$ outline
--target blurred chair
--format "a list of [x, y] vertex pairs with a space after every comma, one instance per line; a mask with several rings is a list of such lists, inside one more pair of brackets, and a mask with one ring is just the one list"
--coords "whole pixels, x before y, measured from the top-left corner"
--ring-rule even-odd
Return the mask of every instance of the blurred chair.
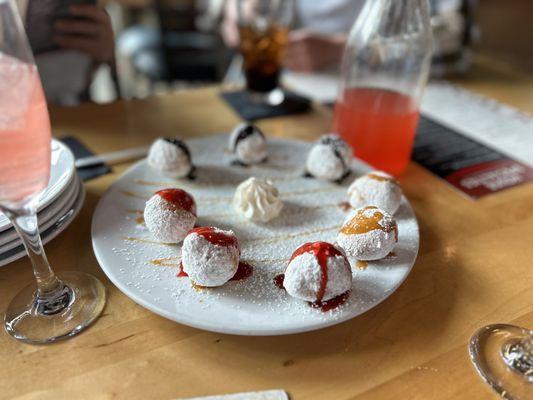
[[135, 76], [141, 75], [147, 78], [152, 84], [163, 81], [169, 83], [178, 81], [183, 82], [216, 82], [221, 80], [229, 62], [229, 57], [218, 33], [219, 15], [216, 10], [221, 9], [220, 0], [154, 0], [154, 9], [157, 22], [156, 26], [135, 25], [125, 29], [123, 33], [119, 35], [117, 46], [118, 53], [128, 58]]
[[156, 10], [159, 17], [163, 53], [166, 69], [166, 81], [202, 81], [211, 82], [220, 81], [222, 77], [224, 47], [217, 32], [216, 25], [203, 30], [198, 26], [198, 22], [206, 11], [206, 8], [200, 8], [197, 1], [191, 0], [156, 0]]

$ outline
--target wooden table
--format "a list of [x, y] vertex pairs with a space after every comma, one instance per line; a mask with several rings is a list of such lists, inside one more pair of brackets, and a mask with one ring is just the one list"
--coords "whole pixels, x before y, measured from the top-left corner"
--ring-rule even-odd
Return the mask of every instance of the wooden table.
[[[105, 282], [108, 293], [107, 306], [98, 322], [84, 333], [74, 339], [47, 346], [29, 346], [13, 340], [2, 330], [0, 334], [0, 397], [22, 399], [60, 399], [64, 398], [111, 399], [161, 399], [277, 388], [285, 388], [296, 399], [475, 399], [496, 398], [474, 371], [467, 354], [467, 340], [477, 328], [489, 323], [506, 322], [533, 327], [533, 185], [521, 186], [474, 202], [463, 197], [420, 166], [412, 163], [400, 181], [418, 216], [421, 230], [421, 246], [418, 261], [406, 282], [385, 302], [361, 316], [343, 324], [316, 332], [278, 337], [239, 337], [206, 332], [173, 323], [142, 308], [121, 293], [108, 281], [96, 262], [90, 243], [91, 216], [99, 197], [127, 166], [113, 168], [115, 173], [87, 182], [87, 200], [81, 214], [62, 236], [45, 247], [55, 270], [77, 269], [93, 273]], [[153, 98], [143, 101], [120, 102], [107, 106], [85, 105], [76, 109], [52, 110], [53, 127], [57, 136], [74, 135], [98, 153], [144, 144], [161, 135], [189, 137], [230, 130], [239, 120], [217, 96], [217, 89], [212, 88]], [[268, 134], [310, 139], [329, 129], [332, 112], [318, 106], [311, 114], [268, 120], [260, 124]], [[489, 79], [479, 70], [475, 79], [463, 82], [471, 89], [507, 100], [533, 113], [533, 103], [521, 93], [533, 87], [531, 79], [526, 77], [521, 85], [510, 85], [509, 81]], [[14, 294], [33, 279], [28, 261], [24, 259], [0, 270], [0, 310], [2, 314]]]

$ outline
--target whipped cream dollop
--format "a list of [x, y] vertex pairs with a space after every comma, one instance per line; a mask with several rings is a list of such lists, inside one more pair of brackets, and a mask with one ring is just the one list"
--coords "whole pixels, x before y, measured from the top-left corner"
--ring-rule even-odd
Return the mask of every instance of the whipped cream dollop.
[[234, 195], [233, 204], [236, 211], [247, 219], [253, 221], [266, 222], [271, 220], [278, 216], [283, 208], [283, 204], [280, 198], [278, 190], [273, 186], [271, 182], [258, 179], [252, 176], [238, 186]]

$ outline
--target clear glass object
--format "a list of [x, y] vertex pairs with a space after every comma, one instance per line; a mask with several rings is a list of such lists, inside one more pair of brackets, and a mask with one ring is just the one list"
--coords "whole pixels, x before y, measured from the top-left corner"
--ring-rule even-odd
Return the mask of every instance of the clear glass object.
[[283, 61], [288, 40], [289, 28], [293, 18], [294, 0], [237, 0], [237, 11], [240, 42], [240, 51], [243, 57], [243, 68], [246, 80], [246, 87], [252, 96], [252, 100], [269, 103], [275, 105], [283, 102], [284, 96], [279, 84]]
[[48, 184], [51, 162], [51, 130], [47, 108], [41, 84], [20, 16], [13, 0], [0, 0], [0, 210], [9, 218], [19, 235], [25, 247], [32, 265], [36, 282], [28, 286], [18, 293], [8, 306], [4, 319], [6, 331], [15, 338], [28, 343], [48, 343], [75, 335], [93, 322], [103, 310], [105, 303], [105, 289], [101, 282], [91, 275], [79, 271], [67, 272], [57, 275], [51, 269], [43, 249], [37, 223], [36, 210], [39, 197]]
[[469, 351], [471, 359], [477, 371], [486, 382], [498, 393], [504, 398], [510, 400], [520, 400], [533, 399], [533, 331], [512, 325], [502, 324], [495, 324], [486, 326], [478, 330], [472, 337], [469, 344]]
[[400, 174], [408, 164], [414, 139], [419, 116], [419, 104], [428, 78], [431, 59], [431, 46], [432, 40], [428, 0], [374, 0], [366, 2], [349, 35], [343, 57], [339, 89], [335, 110], [334, 131], [338, 132], [354, 149], [354, 154], [377, 168], [395, 175]]

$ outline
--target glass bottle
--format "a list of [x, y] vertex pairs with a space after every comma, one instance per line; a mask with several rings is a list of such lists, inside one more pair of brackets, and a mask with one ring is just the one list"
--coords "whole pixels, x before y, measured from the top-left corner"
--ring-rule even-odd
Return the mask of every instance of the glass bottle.
[[430, 68], [432, 41], [428, 0], [368, 0], [349, 35], [342, 62], [341, 78], [335, 112], [334, 128], [354, 149], [355, 155], [379, 169], [398, 176], [405, 168], [409, 161], [419, 116], [419, 106]]

